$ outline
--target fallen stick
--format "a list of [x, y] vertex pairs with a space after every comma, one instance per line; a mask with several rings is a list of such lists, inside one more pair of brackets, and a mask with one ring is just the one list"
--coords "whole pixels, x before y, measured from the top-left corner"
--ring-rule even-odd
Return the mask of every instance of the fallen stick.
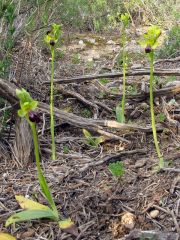
[[116, 162], [114, 161], [119, 161], [121, 157], [126, 156], [133, 155], [138, 153], [139, 154], [146, 154], [146, 150], [144, 149], [134, 149], [136, 150], [124, 151], [114, 154], [110, 155], [109, 154], [98, 161], [97, 160], [95, 161], [90, 162], [86, 164], [85, 163], [83, 167], [79, 169], [80, 172], [84, 172], [85, 171], [90, 167], [92, 167], [100, 165], [105, 163], [106, 164], [110, 163], [111, 161]]
[[[65, 84], [77, 82], [75, 83], [81, 83], [87, 81], [91, 81], [95, 79], [109, 78], [108, 79], [119, 77], [123, 77], [123, 73], [122, 72], [118, 72], [116, 73], [107, 73], [95, 75], [91, 75], [79, 76], [71, 78], [61, 79], [55, 79], [54, 84]], [[159, 70], [155, 70], [154, 73], [155, 76], [180, 76], [180, 69], [169, 70], [167, 69], [163, 69]], [[139, 76], [150, 75], [150, 71], [148, 69], [146, 70], [130, 71], [125, 74], [128, 76]], [[50, 85], [50, 83], [49, 81], [45, 81], [41, 84]]]
[[[54, 116], [69, 124], [79, 128], [85, 128], [91, 131], [94, 131], [100, 133], [100, 132], [105, 136], [110, 137], [110, 135], [115, 138], [121, 140], [123, 139], [123, 138], [116, 135], [112, 133], [107, 132], [107, 136], [105, 130], [104, 132], [104, 127], [109, 128], [113, 128], [121, 130], [129, 130], [145, 132], [150, 132], [152, 131], [150, 126], [148, 127], [143, 127], [135, 125], [129, 124], [117, 123], [119, 122], [108, 120], [97, 120], [84, 118], [76, 115], [72, 113], [68, 113], [60, 110], [58, 108], [54, 108]], [[16, 109], [18, 106], [18, 100], [16, 95], [15, 90], [17, 87], [15, 85], [0, 78], [0, 93], [1, 97], [2, 97], [11, 103], [16, 105]], [[49, 114], [49, 105], [45, 103], [39, 102], [39, 106], [40, 111], [45, 112]], [[128, 142], [128, 141], [124, 139], [125, 141]]]
[[[166, 96], [170, 96], [175, 95], [180, 93], [180, 84], [170, 87], [163, 88], [158, 90], [154, 90], [153, 93], [154, 97]], [[126, 97], [127, 100], [133, 100], [137, 102], [142, 101], [145, 99], [149, 98], [149, 92], [144, 92], [136, 94], [133, 95], [127, 94]], [[120, 99], [122, 98], [122, 94], [115, 94], [107, 96], [110, 97], [112, 99]]]

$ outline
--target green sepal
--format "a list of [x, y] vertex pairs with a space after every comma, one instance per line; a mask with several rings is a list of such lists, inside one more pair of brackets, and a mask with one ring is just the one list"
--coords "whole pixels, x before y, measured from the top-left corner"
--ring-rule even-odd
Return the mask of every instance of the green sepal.
[[19, 109], [18, 112], [18, 116], [21, 117], [25, 117], [26, 113], [26, 112], [21, 109]]
[[153, 49], [155, 49], [159, 46], [158, 39], [161, 34], [161, 29], [157, 26], [152, 26], [148, 29], [147, 33], [144, 34], [142, 38], [139, 42], [139, 43], [142, 47], [146, 47], [149, 46]]
[[33, 101], [33, 100], [28, 92], [23, 88], [20, 90], [21, 89], [16, 89], [16, 94], [20, 101], [20, 102], [25, 103], [25, 102], [29, 102]]
[[51, 31], [47, 34], [46, 35], [44, 38], [44, 41], [49, 45], [50, 49], [54, 48], [54, 46], [51, 46], [50, 43], [52, 41], [54, 41], [54, 43], [58, 43], [57, 42], [59, 39], [61, 32], [61, 25], [60, 25], [53, 23], [51, 29]]
[[18, 115], [21, 117], [25, 117], [28, 113], [29, 111], [34, 110], [36, 109], [38, 105], [38, 101], [33, 100], [33, 99], [30, 95], [26, 90], [22, 88], [21, 90], [17, 89], [16, 90], [16, 94], [20, 101], [20, 105], [21, 109], [18, 110]]

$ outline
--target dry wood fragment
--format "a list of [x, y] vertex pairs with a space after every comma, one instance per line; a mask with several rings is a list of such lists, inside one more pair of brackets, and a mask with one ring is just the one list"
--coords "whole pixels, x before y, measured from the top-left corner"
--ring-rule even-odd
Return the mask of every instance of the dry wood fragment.
[[60, 90], [64, 95], [71, 96], [76, 98], [80, 101], [86, 105], [91, 107], [93, 108], [95, 112], [94, 115], [94, 119], [97, 119], [97, 116], [99, 111], [98, 106], [94, 103], [91, 102], [83, 97], [83, 96], [76, 92], [72, 91], [68, 90], [70, 91], [68, 91], [63, 88], [59, 88], [58, 90]]
[[[169, 97], [180, 93], [180, 83], [179, 85], [168, 87], [153, 91], [154, 98], [155, 97], [167, 96]], [[132, 95], [128, 94], [126, 96], [127, 101], [130, 100], [132, 100], [136, 102], [139, 102], [149, 98], [149, 92], [144, 92], [136, 94]], [[108, 98], [110, 97], [112, 99], [122, 99], [122, 94], [115, 94], [113, 95], [109, 95]]]
[[160, 59], [154, 62], [154, 64], [157, 64], [167, 62], [176, 62], [180, 61], [180, 57], [175, 57], [177, 58], [162, 59]]
[[[53, 82], [56, 84], [65, 84], [77, 82], [75, 83], [81, 83], [87, 81], [91, 81], [95, 79], [110, 78], [108, 79], [119, 77], [123, 77], [123, 73], [122, 72], [118, 72], [116, 73], [109, 73], [94, 75], [79, 76], [71, 78], [62, 79], [58, 79]], [[180, 69], [175, 69], [171, 70], [167, 69], [159, 69], [154, 71], [154, 75], [157, 76], [180, 76]], [[149, 69], [141, 69], [143, 70], [130, 71], [125, 74], [128, 76], [139, 76], [150, 75], [150, 73]], [[49, 81], [44, 81], [43, 84], [47, 85], [51, 85]]]
[[[119, 122], [108, 120], [96, 120], [84, 118], [76, 115], [72, 113], [68, 113], [60, 110], [58, 108], [54, 108], [54, 115], [58, 118], [65, 122], [69, 123], [69, 124], [80, 128], [84, 128], [97, 132], [101, 130], [104, 130], [103, 127], [120, 129], [121, 130], [136, 130], [144, 132], [148, 132], [151, 131], [151, 127], [143, 127], [134, 125], [118, 123]], [[17, 105], [18, 100], [15, 93], [16, 86], [0, 78], [0, 95], [7, 100], [12, 104], [17, 104], [16, 107], [18, 107], [18, 103]], [[49, 114], [49, 105], [45, 103], [40, 102], [39, 105], [39, 109], [43, 112], [45, 112]], [[180, 87], [179, 85], [179, 89], [180, 91]]]
[[108, 162], [113, 162], [117, 161], [122, 157], [128, 155], [132, 155], [137, 153], [140, 154], [145, 154], [146, 152], [146, 150], [142, 149], [134, 149], [136, 150], [124, 151], [114, 154], [106, 156], [98, 161], [96, 160], [97, 161], [92, 161], [86, 164], [81, 168], [79, 170], [80, 172], [84, 172], [85, 171], [90, 167], [97, 166], [105, 163], [106, 164], [110, 163]]
[[142, 239], [146, 239], [151, 240], [149, 239], [164, 240], [178, 240], [179, 238], [179, 233], [169, 232], [156, 231], [156, 230], [143, 231], [139, 229], [135, 229], [131, 231], [128, 235], [128, 236], [121, 238], [121, 240], [127, 240]]
[[33, 142], [32, 137], [31, 130], [27, 121], [25, 120], [27, 119], [17, 117], [16, 119], [15, 132], [15, 136], [13, 148], [13, 158], [16, 163], [17, 166], [20, 167], [24, 167], [34, 160], [33, 146]]

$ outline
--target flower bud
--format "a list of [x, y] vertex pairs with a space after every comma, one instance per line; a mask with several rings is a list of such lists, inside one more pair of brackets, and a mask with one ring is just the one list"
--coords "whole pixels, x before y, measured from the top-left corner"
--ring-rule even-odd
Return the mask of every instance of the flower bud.
[[32, 111], [29, 111], [28, 116], [29, 114], [29, 120], [32, 122], [37, 123], [41, 122], [41, 120], [39, 116], [36, 112]]
[[151, 46], [149, 45], [147, 45], [145, 49], [145, 53], [150, 53], [152, 50]]

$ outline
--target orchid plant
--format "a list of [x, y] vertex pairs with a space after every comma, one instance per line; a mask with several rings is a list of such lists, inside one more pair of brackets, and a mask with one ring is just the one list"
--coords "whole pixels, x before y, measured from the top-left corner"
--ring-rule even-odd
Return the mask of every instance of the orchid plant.
[[154, 101], [153, 92], [154, 74], [153, 75], [154, 69], [154, 55], [155, 49], [159, 46], [159, 42], [158, 40], [161, 34], [161, 29], [157, 26], [152, 26], [148, 29], [147, 33], [144, 34], [142, 38], [139, 42], [141, 46], [145, 48], [145, 52], [147, 55], [149, 60], [150, 66], [150, 106], [151, 118], [151, 122], [153, 134], [154, 142], [159, 160], [159, 169], [162, 169], [164, 166], [164, 162], [163, 157], [160, 150], [157, 137], [156, 124], [155, 119], [154, 108], [153, 99]]
[[26, 221], [34, 219], [47, 218], [57, 222], [60, 228], [67, 232], [77, 235], [77, 229], [73, 223], [70, 218], [66, 219], [63, 219], [60, 217], [54, 201], [50, 190], [47, 183], [46, 179], [43, 174], [40, 163], [39, 147], [37, 131], [36, 130], [36, 126], [41, 120], [39, 116], [36, 111], [38, 105], [38, 101], [33, 100], [29, 93], [24, 89], [18, 90], [17, 88], [16, 93], [20, 101], [20, 108], [18, 112], [19, 117], [25, 117], [29, 124], [31, 128], [33, 137], [35, 154], [36, 163], [39, 183], [45, 198], [48, 202], [50, 207], [41, 204], [32, 200], [26, 198], [20, 195], [14, 196], [24, 211], [19, 212], [14, 214], [8, 218], [6, 222], [6, 226], [10, 226], [8, 225], [19, 222]]
[[54, 72], [55, 66], [54, 68], [55, 55], [55, 51], [57, 43], [61, 34], [61, 26], [54, 23], [53, 25], [52, 23], [52, 27], [50, 31], [48, 31], [44, 39], [48, 46], [49, 46], [51, 53], [51, 69], [50, 92], [50, 108], [51, 124], [50, 122], [51, 129], [52, 147], [52, 160], [55, 160], [56, 158], [56, 149], [55, 142], [54, 123]]
[[122, 52], [123, 64], [123, 94], [121, 103], [121, 107], [120, 105], [117, 105], [116, 110], [116, 114], [118, 122], [123, 123], [125, 122], [125, 106], [126, 88], [126, 79], [127, 61], [127, 53], [125, 49], [127, 38], [126, 34], [126, 30], [129, 24], [129, 14], [125, 13], [120, 16], [120, 20], [122, 24], [122, 37], [121, 39], [123, 48]]

